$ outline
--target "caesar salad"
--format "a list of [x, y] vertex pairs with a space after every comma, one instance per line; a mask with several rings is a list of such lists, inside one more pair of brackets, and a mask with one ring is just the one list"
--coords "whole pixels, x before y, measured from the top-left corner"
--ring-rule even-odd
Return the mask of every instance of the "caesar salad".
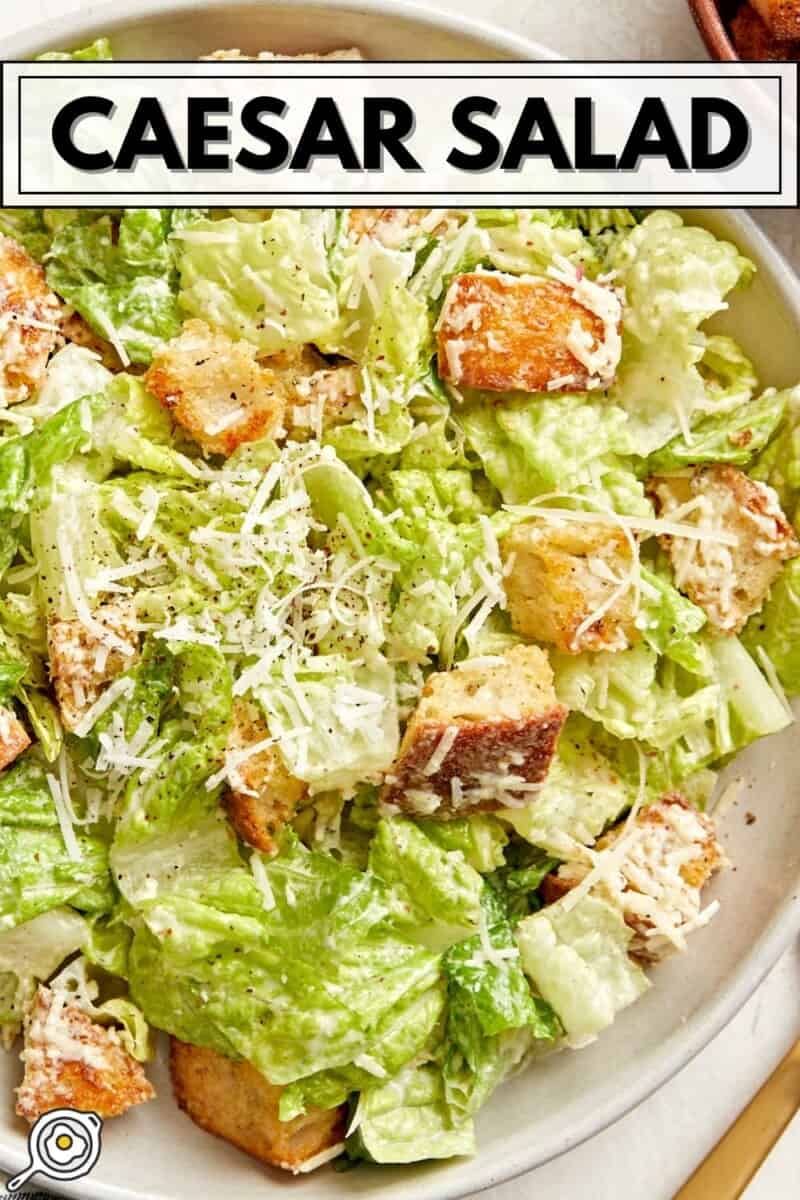
[[158, 1033], [167, 1034], [174, 1098], [196, 1123], [276, 1167], [305, 1172], [330, 1161], [404, 1163], [473, 1153], [475, 1115], [505, 1078], [553, 1051], [578, 1052], [658, 980], [651, 968], [714, 918], [718, 901], [703, 889], [727, 863], [713, 819], [718, 772], [743, 746], [787, 727], [800, 685], [800, 390], [762, 389], [742, 346], [705, 326], [754, 272], [739, 250], [672, 212], [619, 210], [174, 209], [0, 211], [0, 1031], [22, 1062], [15, 1109], [28, 1122], [56, 1106], [89, 1109], [109, 1119], [155, 1097], [146, 1073]]

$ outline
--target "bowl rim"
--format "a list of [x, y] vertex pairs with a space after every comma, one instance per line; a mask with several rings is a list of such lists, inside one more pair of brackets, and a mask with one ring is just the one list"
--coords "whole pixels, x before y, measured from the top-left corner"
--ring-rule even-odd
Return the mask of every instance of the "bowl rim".
[[[673, 1077], [720, 1033], [759, 985], [800, 930], [800, 878], [776, 909], [767, 927], [715, 996], [641, 1060], [619, 1072], [619, 1087], [586, 1117], [575, 1123], [543, 1152], [533, 1144], [504, 1158], [499, 1167], [479, 1154], [472, 1162], [472, 1179], [448, 1182], [446, 1168], [416, 1181], [414, 1193], [418, 1200], [456, 1200], [517, 1178], [570, 1150], [614, 1124]], [[44, 46], [65, 39], [77, 41], [137, 21], [168, 13], [197, 12], [198, 0], [127, 0], [126, 4], [106, 3], [87, 12], [68, 14], [53, 22], [44, 22], [0, 42], [4, 57], [31, 55]], [[413, 0], [352, 0], [353, 11], [403, 17], [455, 34], [462, 33], [523, 61], [557, 61], [561, 56], [523, 36], [503, 31], [482, 20], [465, 18], [422, 5]], [[746, 213], [724, 210], [746, 252], [767, 264], [788, 309], [800, 327], [800, 278], [769, 239]], [[139, 1200], [140, 1194], [124, 1186], [88, 1179], [59, 1188], [59, 1193], [84, 1200]], [[14, 1172], [25, 1165], [27, 1154], [0, 1146], [3, 1167]], [[345, 0], [313, 0], [316, 7], [346, 9], [352, 6]], [[203, 7], [230, 8], [240, 0], [200, 0]], [[287, 8], [304, 8], [306, 0], [279, 0]]]
[[704, 42], [711, 56], [718, 61], [740, 61], [740, 58], [720, 11], [717, 0], [688, 0], [689, 9]]
[[[199, 8], [226, 8], [240, 5], [241, 0], [128, 0], [121, 4], [116, 0], [106, 0], [103, 4], [62, 16], [54, 21], [44, 21], [0, 41], [3, 60], [29, 56], [64, 39], [73, 42], [85, 37], [112, 35], [115, 28], [167, 14], [196, 13]], [[560, 61], [563, 56], [533, 39], [503, 29], [484, 19], [464, 16], [413, 0], [313, 0], [315, 8], [347, 9], [364, 14], [404, 17], [452, 34], [465, 34], [520, 61]], [[308, 8], [307, 0], [278, 0], [282, 8]]]

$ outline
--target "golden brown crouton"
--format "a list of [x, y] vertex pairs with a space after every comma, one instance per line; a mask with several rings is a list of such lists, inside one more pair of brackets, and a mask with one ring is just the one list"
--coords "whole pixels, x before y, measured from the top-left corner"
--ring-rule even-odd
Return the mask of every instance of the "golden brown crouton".
[[419, 226], [422, 219], [430, 213], [431, 209], [391, 208], [354, 208], [349, 210], [348, 219], [348, 226], [351, 233], [358, 237], [365, 236], [376, 240], [389, 248], [397, 248], [405, 244], [409, 239], [410, 231]]
[[[595, 850], [601, 854], [625, 840], [625, 852], [608, 873], [601, 873], [596, 884], [599, 893], [620, 907], [627, 923], [635, 931], [629, 952], [644, 962], [656, 962], [675, 949], [684, 949], [685, 934], [706, 923], [714, 913], [715, 905], [701, 911], [701, 891], [712, 875], [727, 863], [711, 819], [693, 808], [680, 796], [671, 793], [641, 811], [629, 827], [624, 820], [597, 841]], [[589, 862], [564, 864], [544, 881], [542, 891], [546, 903], [554, 903], [586, 878], [591, 868]]]
[[800, 61], [800, 39], [792, 41], [781, 41], [774, 37], [757, 12], [747, 4], [741, 4], [730, 26], [732, 36], [739, 57], [744, 60], [757, 61]]
[[32, 743], [23, 723], [18, 719], [13, 710], [5, 706], [0, 705], [0, 771], [11, 763]]
[[104, 1119], [119, 1116], [131, 1107], [152, 1099], [155, 1094], [140, 1063], [122, 1048], [116, 1031], [97, 1024], [75, 1004], [44, 986], [39, 986], [26, 1021], [22, 1057], [25, 1067], [23, 1082], [17, 1090], [16, 1114], [32, 1122], [44, 1113], [60, 1107], [69, 1107], [85, 1112], [94, 1112]]
[[212, 1050], [196, 1047], [170, 1038], [170, 1068], [176, 1101], [192, 1120], [206, 1131], [226, 1140], [264, 1163], [297, 1173], [310, 1170], [335, 1156], [344, 1146], [346, 1123], [346, 1106], [329, 1110], [310, 1109], [306, 1114], [286, 1122], [279, 1121], [278, 1108], [282, 1088], [272, 1084], [249, 1063], [226, 1058]]
[[92, 615], [98, 630], [92, 631], [79, 619], [52, 619], [48, 626], [48, 643], [50, 672], [64, 725], [73, 732], [80, 724], [81, 719], [97, 700], [107, 684], [134, 665], [138, 649], [138, 635], [133, 626], [133, 607], [119, 602], [100, 605]]
[[661, 517], [697, 527], [699, 537], [662, 536], [659, 540], [670, 556], [677, 586], [705, 611], [710, 621], [724, 631], [738, 633], [751, 615], [759, 611], [784, 562], [800, 554], [800, 543], [779, 505], [777, 494], [767, 485], [752, 480], [736, 468], [729, 465], [717, 465], [649, 479], [647, 487]]
[[759, 15], [775, 39], [786, 42], [800, 39], [800, 0], [750, 0], [751, 5]]
[[454, 670], [431, 675], [405, 731], [397, 758], [386, 780], [382, 800], [408, 811], [450, 819], [471, 813], [524, 804], [546, 776], [567, 711], [556, 699], [552, 672], [545, 651], [533, 646], [518, 646], [500, 656], [473, 660]]
[[306, 785], [289, 772], [278, 747], [273, 744], [242, 759], [242, 752], [270, 737], [268, 727], [254, 705], [244, 701], [234, 703], [232, 724], [227, 747], [228, 778], [232, 785], [224, 800], [226, 811], [239, 836], [256, 849], [271, 855], [277, 851], [276, 836], [293, 817], [306, 792]]
[[286, 408], [284, 422], [288, 437], [294, 440], [305, 440], [310, 437], [320, 437], [325, 430], [364, 414], [366, 410], [361, 399], [361, 372], [359, 367], [349, 362], [330, 363], [311, 346], [294, 347], [261, 361], [277, 372], [286, 395]]
[[522, 277], [486, 272], [458, 276], [451, 283], [441, 313], [438, 330], [438, 373], [458, 387], [495, 391], [575, 391], [608, 386], [613, 380], [621, 351], [619, 332], [622, 305], [613, 290], [575, 276], [569, 283], [560, 278]]
[[60, 324], [62, 314], [59, 300], [47, 285], [43, 269], [11, 238], [0, 235], [0, 405], [11, 405], [28, 399], [42, 384], [49, 356], [62, 344]]
[[68, 341], [96, 353], [105, 367], [109, 370], [117, 372], [123, 370], [123, 365], [116, 350], [112, 344], [100, 335], [96, 333], [78, 312], [73, 312], [64, 319], [62, 327], [64, 336]]
[[636, 592], [629, 582], [634, 558], [631, 544], [620, 527], [610, 522], [587, 524], [536, 520], [516, 525], [503, 541], [501, 548], [508, 572], [505, 582], [509, 613], [514, 630], [525, 638], [552, 643], [566, 653], [625, 649], [636, 637]]
[[186, 321], [181, 335], [159, 348], [144, 378], [148, 388], [173, 414], [178, 423], [208, 452], [230, 455], [239, 445], [277, 434], [281, 428], [285, 401], [284, 392], [277, 374], [257, 361], [255, 348], [245, 341], [234, 341], [224, 333], [214, 332], [201, 320]]

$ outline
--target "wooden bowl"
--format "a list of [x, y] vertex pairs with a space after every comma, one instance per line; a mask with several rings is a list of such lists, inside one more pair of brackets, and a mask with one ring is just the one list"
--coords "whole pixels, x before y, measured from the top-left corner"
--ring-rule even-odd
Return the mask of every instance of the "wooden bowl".
[[721, 61], [738, 61], [739, 57], [729, 32], [729, 23], [739, 6], [739, 0], [688, 0], [690, 10], [712, 58]]

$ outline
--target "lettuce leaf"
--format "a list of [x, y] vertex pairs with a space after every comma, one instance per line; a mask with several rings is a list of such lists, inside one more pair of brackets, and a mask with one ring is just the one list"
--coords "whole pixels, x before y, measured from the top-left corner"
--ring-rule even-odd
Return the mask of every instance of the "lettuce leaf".
[[145, 209], [127, 209], [117, 224], [113, 217], [84, 213], [58, 230], [52, 242], [47, 261], [47, 279], [51, 287], [80, 313], [97, 333], [114, 344], [123, 362], [148, 363], [155, 348], [178, 333], [180, 325], [172, 251], [168, 239], [171, 228], [169, 210]]
[[772, 588], [761, 612], [751, 618], [742, 635], [742, 644], [758, 662], [763, 652], [774, 668], [782, 686], [790, 696], [800, 694], [800, 560], [794, 560], [785, 566]]
[[409, 1163], [422, 1160], [447, 1158], [475, 1153], [475, 1139], [472, 1120], [468, 1118], [454, 1119], [446, 1095], [441, 1071], [431, 1063], [419, 1066], [409, 1066], [389, 1081], [361, 1092], [357, 1113], [358, 1126], [347, 1142], [348, 1157], [379, 1163]]
[[370, 848], [369, 867], [393, 891], [399, 919], [415, 927], [420, 940], [437, 949], [457, 941], [479, 925], [483, 887], [481, 876], [467, 862], [461, 850], [444, 850], [411, 821], [399, 816], [379, 823]]
[[556, 1012], [570, 1040], [577, 1044], [594, 1037], [612, 1023], [617, 1013], [640, 997], [650, 985], [645, 973], [628, 957], [628, 947], [632, 934], [620, 912], [604, 900], [588, 895], [570, 907], [569, 896], [524, 919], [517, 928], [516, 934], [524, 968], [538, 990]]
[[690, 441], [679, 435], [651, 457], [647, 464], [649, 473], [657, 474], [700, 463], [728, 463], [744, 466], [765, 447], [781, 423], [786, 407], [786, 395], [770, 389], [757, 399], [744, 404], [732, 412], [706, 416], [692, 428]]
[[328, 265], [326, 248], [321, 235], [299, 210], [280, 209], [265, 221], [254, 223], [243, 222], [230, 218], [216, 221], [202, 220], [193, 223], [179, 253], [180, 303], [184, 311], [229, 334], [233, 339], [246, 339], [267, 355], [297, 343], [312, 342], [323, 345], [335, 337], [340, 322], [336, 287]]

